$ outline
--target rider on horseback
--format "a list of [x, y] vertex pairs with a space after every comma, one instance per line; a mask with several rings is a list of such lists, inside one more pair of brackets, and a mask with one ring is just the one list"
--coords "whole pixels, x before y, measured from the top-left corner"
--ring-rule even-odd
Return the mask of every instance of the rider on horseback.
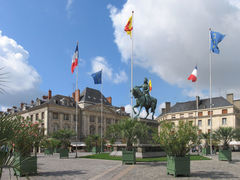
[[142, 88], [142, 90], [145, 96], [146, 104], [149, 104], [150, 100], [149, 87], [148, 80], [145, 76], [143, 85], [139, 86], [137, 86], [135, 87]]

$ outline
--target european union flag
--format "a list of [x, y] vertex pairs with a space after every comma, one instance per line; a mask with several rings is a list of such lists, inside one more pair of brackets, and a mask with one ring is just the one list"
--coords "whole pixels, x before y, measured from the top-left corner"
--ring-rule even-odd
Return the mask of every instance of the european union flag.
[[101, 71], [94, 73], [91, 75], [93, 77], [94, 83], [95, 84], [102, 84], [102, 69]]
[[211, 51], [214, 53], [219, 54], [220, 50], [219, 51], [218, 45], [223, 39], [223, 38], [226, 36], [218, 32], [211, 31], [210, 33], [211, 39]]

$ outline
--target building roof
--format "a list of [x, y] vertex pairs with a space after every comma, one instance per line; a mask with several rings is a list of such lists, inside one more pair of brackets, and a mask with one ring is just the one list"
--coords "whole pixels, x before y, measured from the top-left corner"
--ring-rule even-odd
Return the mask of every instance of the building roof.
[[101, 92], [95, 89], [94, 89], [87, 87], [87, 89], [86, 87], [80, 95], [80, 102], [86, 102], [90, 103], [95, 104], [101, 103], [101, 94], [103, 98], [103, 104], [107, 105], [111, 105]]
[[[196, 100], [192, 101], [182, 102], [179, 103], [178, 101], [174, 106], [171, 107], [169, 112], [167, 113], [172, 113], [186, 111], [196, 110], [197, 108], [196, 104]], [[222, 97], [214, 97], [216, 98], [212, 98], [212, 108], [215, 108], [227, 106], [229, 106], [233, 105], [224, 98]], [[198, 109], [206, 109], [210, 108], [210, 99], [208, 98], [209, 99], [204, 99], [200, 100], [199, 104]]]

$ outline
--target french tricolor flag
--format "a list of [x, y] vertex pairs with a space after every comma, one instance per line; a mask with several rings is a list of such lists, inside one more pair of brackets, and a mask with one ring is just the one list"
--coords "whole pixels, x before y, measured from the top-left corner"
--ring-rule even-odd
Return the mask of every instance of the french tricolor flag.
[[197, 80], [197, 66], [195, 66], [195, 67], [191, 74], [188, 78], [188, 80], [192, 80], [192, 82], [196, 82]]
[[77, 44], [74, 55], [73, 56], [71, 68], [71, 72], [73, 73], [75, 68], [78, 66], [78, 59], [79, 55], [78, 48], [78, 42]]

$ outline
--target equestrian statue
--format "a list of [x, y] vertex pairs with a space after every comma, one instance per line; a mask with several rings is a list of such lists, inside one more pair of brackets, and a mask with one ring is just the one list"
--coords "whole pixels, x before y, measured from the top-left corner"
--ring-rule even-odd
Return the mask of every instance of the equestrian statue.
[[[152, 116], [152, 120], [154, 119], [154, 115], [157, 103], [157, 99], [153, 97], [150, 96], [149, 92], [149, 88], [148, 79], [146, 78], [145, 77], [143, 85], [139, 86], [135, 86], [132, 91], [132, 93], [134, 97], [136, 100], [136, 105], [132, 108], [135, 115], [136, 113], [134, 109], [140, 106], [140, 108], [139, 113], [135, 116], [138, 117], [141, 111], [142, 107], [145, 107], [147, 114], [145, 118], [146, 119], [149, 114], [149, 110], [151, 107]], [[140, 89], [141, 87], [142, 89], [142, 90]]]

